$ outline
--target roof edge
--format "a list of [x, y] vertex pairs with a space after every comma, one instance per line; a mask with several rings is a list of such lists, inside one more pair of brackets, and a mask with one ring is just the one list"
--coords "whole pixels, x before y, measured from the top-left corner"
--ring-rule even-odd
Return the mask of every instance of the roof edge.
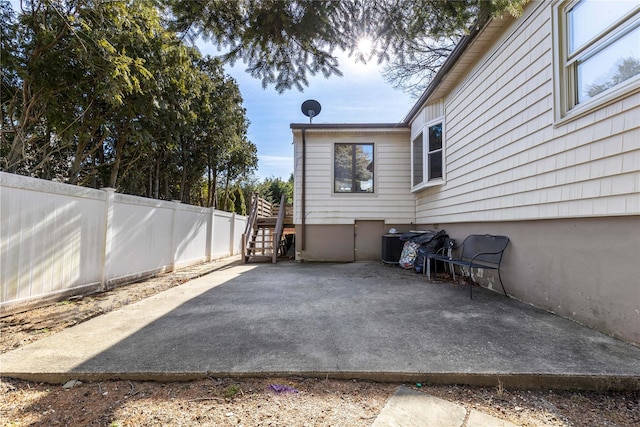
[[293, 130], [310, 129], [326, 130], [355, 129], [357, 128], [362, 129], [406, 129], [409, 127], [408, 122], [398, 122], [396, 123], [329, 123], [315, 124], [295, 123], [291, 123], [289, 127]]
[[460, 59], [471, 43], [491, 21], [490, 18], [483, 26], [476, 25], [469, 34], [462, 37], [452, 52], [447, 58], [430, 83], [411, 109], [402, 121], [404, 123], [409, 123], [412, 119], [421, 109], [440, 83], [457, 62]]

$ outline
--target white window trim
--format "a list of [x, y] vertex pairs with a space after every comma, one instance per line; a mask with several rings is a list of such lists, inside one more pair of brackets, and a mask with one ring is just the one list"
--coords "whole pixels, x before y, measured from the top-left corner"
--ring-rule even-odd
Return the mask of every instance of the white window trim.
[[[411, 138], [411, 192], [414, 193], [430, 187], [445, 185], [446, 181], [446, 128], [445, 117], [443, 116], [425, 123], [424, 123]], [[428, 180], [428, 153], [428, 128], [438, 123], [442, 123], [442, 178], [438, 178], [433, 180]], [[422, 160], [423, 171], [423, 182], [417, 185], [413, 186], [414, 166], [414, 160], [413, 141], [422, 133], [423, 161]]]
[[[555, 127], [584, 116], [618, 101], [622, 98], [640, 92], [640, 75], [632, 78], [625, 82], [605, 91], [582, 103], [574, 105], [571, 100], [575, 94], [569, 92], [573, 90], [573, 79], [566, 64], [567, 52], [567, 11], [580, 0], [556, 0], [552, 9], [553, 53], [554, 109]], [[640, 23], [640, 15], [637, 8], [627, 14], [621, 21], [624, 22], [625, 31]], [[605, 30], [595, 43], [599, 44], [612, 38], [620, 33], [613, 26]]]

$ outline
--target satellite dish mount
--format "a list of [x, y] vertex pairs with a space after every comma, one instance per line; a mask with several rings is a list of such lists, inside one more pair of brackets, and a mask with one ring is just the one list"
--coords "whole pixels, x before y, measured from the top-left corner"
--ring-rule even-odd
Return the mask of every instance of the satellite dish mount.
[[310, 124], [312, 123], [312, 119], [319, 114], [321, 110], [321, 106], [319, 102], [315, 100], [307, 100], [303, 102], [301, 107], [302, 113], [310, 119]]

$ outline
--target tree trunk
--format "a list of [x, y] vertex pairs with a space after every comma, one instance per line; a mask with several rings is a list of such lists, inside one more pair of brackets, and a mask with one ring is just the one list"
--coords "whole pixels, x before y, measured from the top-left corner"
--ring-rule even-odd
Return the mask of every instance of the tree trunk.
[[88, 143], [79, 141], [74, 154], [74, 158], [69, 170], [69, 174], [67, 182], [70, 184], [75, 185], [79, 182], [79, 173], [81, 168], [81, 164], [84, 159], [83, 153]]
[[205, 202], [205, 206], [208, 207], [212, 207], [213, 205], [212, 197], [211, 193], [212, 189], [212, 171], [210, 166], [208, 167], [207, 168], [207, 197]]
[[[21, 99], [15, 99], [15, 103], [21, 103], [21, 113], [15, 128], [15, 134], [9, 152], [5, 158], [7, 172], [18, 172], [20, 164], [24, 162], [26, 155], [27, 139], [26, 135], [28, 130], [32, 125], [37, 123], [44, 115], [44, 111], [39, 111], [38, 105], [42, 96], [42, 92], [47, 89], [42, 88], [34, 93], [29, 79], [25, 79], [22, 84]], [[67, 33], [68, 29], [68, 25], [63, 25], [58, 31], [53, 38], [49, 39], [47, 45], [37, 45], [29, 57], [27, 64], [27, 69], [39, 60], [43, 54], [54, 48]], [[27, 172], [33, 174], [32, 169]], [[40, 109], [43, 110], [42, 105]]]
[[153, 198], [158, 199], [159, 199], [160, 187], [160, 170], [161, 160], [161, 156], [159, 153], [156, 155], [155, 172], [155, 183], [154, 187]]
[[124, 131], [124, 134], [119, 136], [116, 143], [115, 154], [114, 162], [112, 168], [109, 183], [109, 188], [116, 188], [117, 181], [122, 157], [122, 152], [124, 148], [125, 143], [128, 138], [128, 133]]
[[181, 153], [182, 170], [181, 175], [181, 179], [179, 193], [179, 200], [184, 203], [186, 203], [185, 191], [187, 184], [187, 171], [188, 167], [186, 157], [186, 148], [183, 139], [180, 134], [178, 137], [180, 141]]
[[210, 191], [211, 196], [212, 200], [211, 206], [215, 209], [219, 208], [218, 207], [217, 192], [217, 181], [215, 173], [212, 182], [212, 187]]
[[224, 199], [224, 204], [223, 209], [224, 211], [228, 211], [229, 193], [229, 187], [230, 175], [228, 172], [225, 179]]

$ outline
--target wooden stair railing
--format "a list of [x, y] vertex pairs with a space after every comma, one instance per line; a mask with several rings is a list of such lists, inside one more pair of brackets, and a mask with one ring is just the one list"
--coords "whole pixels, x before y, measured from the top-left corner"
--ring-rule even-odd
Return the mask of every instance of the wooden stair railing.
[[284, 222], [285, 213], [286, 209], [285, 202], [285, 196], [284, 192], [281, 196], [275, 230], [274, 229], [275, 238], [273, 242], [273, 246], [272, 263], [276, 263], [277, 259], [281, 246], [281, 241], [283, 236]]
[[253, 230], [256, 228], [256, 224], [258, 215], [258, 208], [259, 198], [257, 193], [252, 193], [249, 215], [248, 218], [244, 233], [242, 235], [242, 245], [243, 263], [246, 263], [248, 260], [248, 254], [249, 240], [253, 234]]
[[282, 195], [277, 217], [272, 216], [274, 205], [252, 193], [251, 208], [242, 241], [243, 246], [242, 250], [244, 263], [248, 262], [251, 257], [262, 256], [270, 256], [273, 263], [277, 263], [277, 257], [281, 251], [283, 235], [285, 214], [285, 194]]

